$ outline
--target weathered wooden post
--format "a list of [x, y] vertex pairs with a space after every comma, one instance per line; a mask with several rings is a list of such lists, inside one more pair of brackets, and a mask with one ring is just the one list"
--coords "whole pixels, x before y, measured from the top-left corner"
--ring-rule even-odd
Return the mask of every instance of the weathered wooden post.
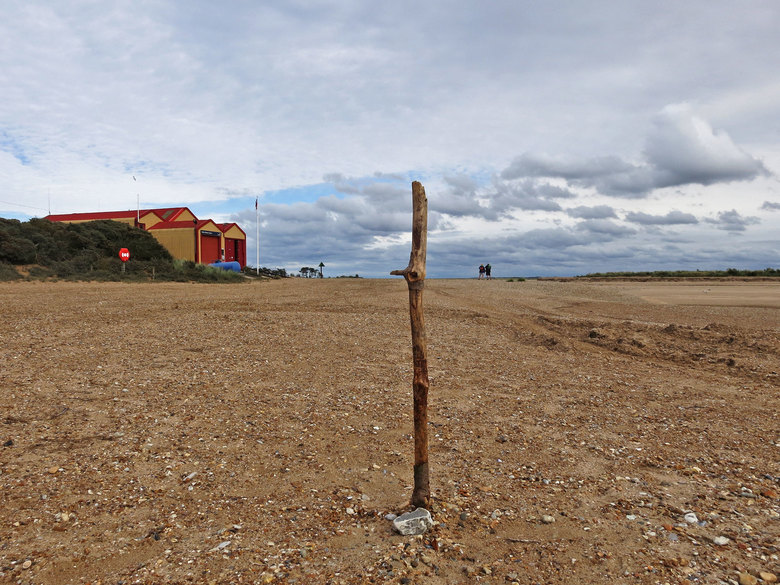
[[427, 239], [427, 200], [424, 188], [421, 183], [414, 181], [412, 185], [413, 217], [412, 224], [412, 246], [409, 264], [405, 269], [392, 271], [390, 275], [402, 275], [408, 284], [409, 295], [413, 359], [414, 440], [414, 488], [411, 499], [412, 506], [427, 508], [430, 500], [428, 449], [428, 425], [427, 404], [429, 384], [427, 361], [427, 344], [424, 324], [422, 303], [426, 265]]

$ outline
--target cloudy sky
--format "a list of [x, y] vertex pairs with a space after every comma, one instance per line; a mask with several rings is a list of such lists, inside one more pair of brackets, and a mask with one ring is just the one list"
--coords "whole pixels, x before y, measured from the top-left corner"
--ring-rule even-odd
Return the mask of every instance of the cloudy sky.
[[260, 265], [294, 270], [324, 262], [326, 275], [386, 276], [409, 262], [412, 180], [423, 182], [429, 199], [429, 277], [473, 277], [480, 262], [491, 262], [497, 276], [570, 275], [606, 270], [780, 268], [780, 4], [776, 0], [594, 1], [452, 0], [374, 2], [369, 0], [69, 1], [6, 0], [0, 8], [0, 216], [23, 219], [54, 213], [117, 210], [188, 205], [199, 217], [238, 222], [247, 233], [250, 264], [255, 262], [256, 201], [259, 197]]

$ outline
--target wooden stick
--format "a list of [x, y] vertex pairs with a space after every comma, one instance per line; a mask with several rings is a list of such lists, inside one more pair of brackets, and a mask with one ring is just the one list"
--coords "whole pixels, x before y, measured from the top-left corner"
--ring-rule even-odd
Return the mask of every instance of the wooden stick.
[[428, 425], [427, 404], [429, 384], [427, 362], [427, 343], [423, 315], [422, 301], [426, 268], [427, 238], [427, 200], [424, 188], [421, 183], [414, 181], [412, 185], [413, 219], [412, 224], [412, 247], [409, 264], [405, 269], [392, 271], [390, 275], [400, 275], [404, 277], [408, 286], [409, 294], [413, 360], [414, 438], [414, 488], [411, 499], [411, 505], [418, 507], [428, 507], [430, 500], [428, 451]]

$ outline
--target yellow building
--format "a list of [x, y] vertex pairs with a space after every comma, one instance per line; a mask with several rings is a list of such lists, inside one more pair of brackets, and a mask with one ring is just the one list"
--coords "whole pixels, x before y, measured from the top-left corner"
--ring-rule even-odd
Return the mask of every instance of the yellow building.
[[99, 220], [111, 220], [120, 222], [149, 231], [171, 254], [174, 258], [208, 264], [221, 260], [238, 262], [242, 268], [246, 265], [246, 234], [236, 223], [218, 224], [209, 219], [200, 221], [187, 207], [157, 209], [49, 215], [45, 219], [58, 222], [77, 223]]

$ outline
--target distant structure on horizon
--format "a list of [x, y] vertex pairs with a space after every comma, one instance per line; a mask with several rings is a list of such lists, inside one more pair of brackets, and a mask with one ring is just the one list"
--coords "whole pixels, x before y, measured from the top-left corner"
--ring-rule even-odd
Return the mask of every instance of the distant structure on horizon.
[[235, 223], [227, 223], [219, 224], [210, 219], [199, 220], [187, 207], [167, 208], [123, 211], [62, 214], [52, 214], [43, 218], [55, 222], [80, 223], [98, 220], [111, 220], [121, 222], [150, 232], [171, 254], [175, 258], [209, 265], [220, 260], [228, 262], [233, 261], [238, 262], [242, 269], [246, 264], [246, 233]]

